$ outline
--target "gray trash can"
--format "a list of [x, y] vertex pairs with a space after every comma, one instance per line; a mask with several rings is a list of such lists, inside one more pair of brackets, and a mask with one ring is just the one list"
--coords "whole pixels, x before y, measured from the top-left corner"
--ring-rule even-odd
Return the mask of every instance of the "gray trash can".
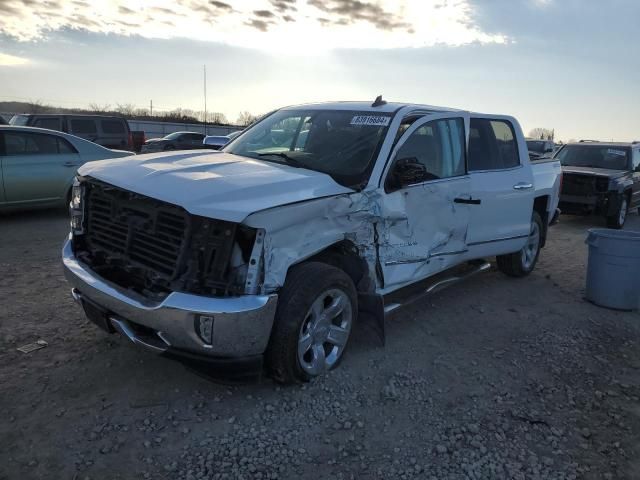
[[597, 305], [610, 308], [624, 310], [636, 310], [640, 305], [640, 232], [606, 229], [589, 229], [586, 242], [589, 246], [589, 251], [586, 286], [586, 299]]

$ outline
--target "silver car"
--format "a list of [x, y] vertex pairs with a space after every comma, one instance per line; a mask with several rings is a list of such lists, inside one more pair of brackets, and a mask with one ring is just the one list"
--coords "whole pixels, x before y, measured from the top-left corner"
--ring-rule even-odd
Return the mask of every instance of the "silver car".
[[62, 206], [68, 203], [74, 178], [78, 168], [86, 162], [128, 156], [133, 152], [108, 149], [96, 144], [68, 134], [51, 130], [29, 127], [6, 126], [2, 125], [0, 129], [0, 210], [19, 209]]

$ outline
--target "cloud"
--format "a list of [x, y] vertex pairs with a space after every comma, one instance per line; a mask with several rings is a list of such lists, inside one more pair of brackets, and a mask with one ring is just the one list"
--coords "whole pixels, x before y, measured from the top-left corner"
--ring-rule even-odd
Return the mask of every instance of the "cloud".
[[42, 41], [57, 31], [72, 30], [129, 36], [135, 35], [147, 38], [182, 38], [225, 43], [248, 48], [307, 53], [314, 51], [341, 48], [382, 48], [421, 47], [439, 44], [458, 45], [473, 43], [504, 43], [507, 39], [502, 35], [485, 32], [474, 22], [472, 0], [244, 0], [240, 2], [213, 0], [154, 0], [70, 1], [0, 0], [0, 33], [17, 41]]
[[350, 25], [359, 21], [372, 23], [376, 28], [383, 30], [391, 30], [399, 28], [409, 29], [412, 25], [407, 22], [399, 15], [395, 15], [385, 10], [380, 5], [373, 3], [369, 3], [358, 0], [308, 0], [309, 4], [327, 14], [331, 14], [333, 20], [325, 18], [326, 22], [338, 25]]
[[29, 59], [16, 56], [7, 54], [0, 53], [0, 66], [6, 66], [10, 67], [26, 65], [26, 64], [30, 63]]

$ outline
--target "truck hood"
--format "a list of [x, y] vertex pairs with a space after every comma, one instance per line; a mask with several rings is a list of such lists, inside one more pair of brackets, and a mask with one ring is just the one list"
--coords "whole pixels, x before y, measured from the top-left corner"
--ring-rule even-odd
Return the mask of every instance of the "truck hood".
[[586, 175], [591, 175], [601, 177], [605, 177], [613, 179], [625, 175], [626, 171], [617, 170], [588, 167], [567, 166], [563, 166], [562, 169], [563, 173], [571, 174], [572, 173]]
[[355, 191], [338, 184], [328, 175], [310, 170], [248, 158], [227, 153], [206, 151], [201, 152], [181, 151], [138, 155], [124, 159], [105, 160], [85, 164], [78, 171], [81, 176], [88, 176], [131, 191], [183, 207], [192, 214], [240, 223], [251, 213], [282, 205], [334, 195], [353, 193]]

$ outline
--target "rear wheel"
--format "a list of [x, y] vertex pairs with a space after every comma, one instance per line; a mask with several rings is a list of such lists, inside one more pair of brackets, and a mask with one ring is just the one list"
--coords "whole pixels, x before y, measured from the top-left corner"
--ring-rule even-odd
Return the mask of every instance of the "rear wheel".
[[624, 226], [629, 209], [629, 204], [628, 197], [625, 193], [620, 200], [620, 205], [618, 211], [614, 214], [607, 217], [607, 227], [614, 229], [620, 229]]
[[530, 232], [525, 245], [520, 251], [511, 254], [503, 255], [497, 257], [497, 263], [498, 269], [507, 275], [515, 277], [522, 277], [527, 275], [533, 271], [538, 260], [541, 244], [543, 229], [543, 223], [541, 217], [537, 212], [533, 212], [531, 223]]
[[289, 273], [279, 298], [275, 321], [266, 355], [267, 365], [271, 375], [276, 381], [287, 384], [305, 382], [334, 368], [338, 365], [345, 351], [357, 314], [357, 294], [351, 278], [343, 271], [335, 267], [317, 262], [310, 262], [293, 267]]

